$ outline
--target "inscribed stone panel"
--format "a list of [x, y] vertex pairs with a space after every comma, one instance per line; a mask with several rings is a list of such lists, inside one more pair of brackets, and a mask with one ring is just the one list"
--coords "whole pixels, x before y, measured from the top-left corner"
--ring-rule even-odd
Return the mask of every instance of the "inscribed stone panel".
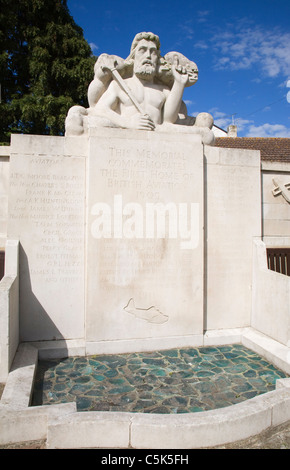
[[202, 145], [188, 136], [182, 136], [182, 143], [171, 136], [142, 132], [116, 131], [111, 130], [91, 138], [89, 152], [88, 189], [87, 301], [86, 340], [93, 342], [192, 335], [201, 334], [203, 330], [203, 158]]
[[[9, 238], [20, 240], [20, 312], [22, 340], [42, 340], [83, 337], [84, 311], [84, 237], [85, 215], [85, 159], [60, 155], [54, 154], [45, 154], [45, 144], [41, 154], [30, 154], [13, 153], [13, 145], [10, 166], [9, 229]], [[38, 135], [35, 139], [41, 144], [41, 139]], [[60, 137], [60, 150], [63, 138]]]

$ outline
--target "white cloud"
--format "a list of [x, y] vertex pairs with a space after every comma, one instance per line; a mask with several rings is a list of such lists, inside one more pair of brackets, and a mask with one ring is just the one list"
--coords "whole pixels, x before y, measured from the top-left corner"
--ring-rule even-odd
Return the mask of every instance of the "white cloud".
[[251, 125], [248, 130], [247, 137], [286, 137], [290, 138], [290, 128], [288, 128], [284, 125], [278, 124], [274, 124], [265, 123], [264, 125], [258, 126]]
[[203, 40], [199, 40], [201, 41], [197, 41], [194, 45], [195, 48], [203, 49], [205, 50], [209, 48], [209, 45]]
[[185, 38], [190, 40], [194, 39], [195, 33], [193, 28], [188, 24], [183, 24], [181, 27], [182, 31]]
[[221, 118], [230, 117], [229, 115], [228, 117], [225, 113], [215, 110], [212, 111], [215, 118]]
[[252, 79], [251, 82], [256, 83], [258, 84], [262, 82], [262, 79], [257, 77], [256, 77]]
[[226, 119], [222, 118], [217, 118], [219, 119], [214, 119], [214, 125], [215, 125], [220, 128], [226, 130], [229, 125], [231, 124], [231, 120]]
[[187, 106], [191, 106], [195, 103], [193, 101], [189, 100], [184, 100], [184, 102], [186, 105]]
[[[214, 124], [218, 127], [222, 129], [227, 130], [229, 125], [234, 124], [237, 126], [237, 132], [238, 136], [253, 137], [285, 137], [290, 138], [290, 128], [289, 128], [282, 124], [271, 124], [267, 123], [260, 125], [256, 126], [253, 120], [250, 120], [237, 117], [235, 115], [231, 116], [222, 111], [217, 108], [211, 108], [209, 111], [214, 118]], [[199, 113], [193, 113], [194, 117]]]
[[[287, 102], [290, 103], [290, 91], [288, 91], [287, 96]], [[288, 80], [287, 83], [287, 88], [290, 88], [290, 80]]]
[[218, 110], [218, 108], [211, 108], [209, 111], [210, 115], [211, 113], [214, 119], [214, 124], [219, 127], [226, 130], [229, 124], [230, 125], [232, 122], [232, 117], [223, 112]]
[[229, 69], [234, 70], [249, 69], [255, 66], [261, 67], [265, 75], [269, 77], [275, 77], [279, 74], [286, 76], [290, 76], [290, 33], [281, 31], [278, 27], [270, 31], [264, 31], [260, 26], [250, 27], [236, 25], [226, 32], [220, 32], [211, 38], [216, 55], [216, 60], [215, 65], [216, 69]]
[[234, 124], [237, 126], [237, 130], [238, 136], [255, 137], [285, 137], [290, 138], [290, 128], [288, 128], [282, 124], [272, 124], [266, 123], [262, 125], [258, 126], [255, 125], [253, 120], [249, 120], [241, 118], [235, 118], [235, 116], [230, 116], [216, 108], [212, 108], [209, 112], [213, 115], [214, 119], [214, 124], [222, 129], [227, 130], [229, 125]]
[[202, 11], [198, 11], [197, 14], [197, 21], [200, 23], [206, 22], [208, 18], [208, 16], [210, 13], [210, 11], [208, 10], [204, 10]]
[[232, 124], [236, 125], [237, 127], [237, 131], [240, 136], [244, 135], [247, 131], [249, 126], [252, 126], [254, 121], [241, 118], [236, 118], [235, 114], [231, 115], [227, 114], [226, 113], [221, 111], [217, 108], [211, 108], [209, 111], [212, 115], [214, 118], [214, 124], [219, 127], [225, 130], [227, 130], [228, 126]]
[[97, 51], [99, 49], [99, 45], [98, 47], [95, 43], [92, 42], [90, 43], [89, 44], [93, 52]]
[[253, 122], [252, 120], [242, 119], [243, 118], [238, 118], [235, 123], [237, 125], [238, 135], [240, 134], [238, 133], [245, 133], [246, 129], [247, 131], [248, 126], [251, 126]]

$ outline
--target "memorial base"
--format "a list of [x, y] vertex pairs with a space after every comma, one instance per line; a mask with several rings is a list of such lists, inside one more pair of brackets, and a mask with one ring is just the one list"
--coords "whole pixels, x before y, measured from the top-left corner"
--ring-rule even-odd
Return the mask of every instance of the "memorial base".
[[19, 341], [81, 341], [88, 353], [125, 352], [201, 345], [204, 331], [250, 326], [252, 297], [252, 255], [253, 239], [261, 235], [260, 157], [258, 152], [233, 149], [221, 149], [202, 145], [197, 135], [175, 134], [117, 129], [90, 130], [89, 135], [80, 137], [57, 137], [18, 135], [12, 136], [10, 162], [8, 240], [19, 240]]

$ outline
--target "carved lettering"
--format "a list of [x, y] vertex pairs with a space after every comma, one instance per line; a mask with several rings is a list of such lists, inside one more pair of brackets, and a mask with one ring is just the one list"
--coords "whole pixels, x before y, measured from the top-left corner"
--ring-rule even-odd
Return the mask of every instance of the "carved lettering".
[[[73, 171], [69, 165], [64, 166], [61, 159], [38, 156], [29, 158], [23, 172], [11, 172], [11, 182], [14, 189], [12, 202], [9, 215], [12, 225], [25, 224], [26, 228], [22, 232], [31, 234], [31, 240], [21, 240], [24, 247], [28, 252], [31, 268], [30, 274], [34, 279], [43, 280], [49, 283], [66, 282], [78, 282], [82, 279], [84, 254], [84, 209], [85, 191], [84, 176], [77, 171], [77, 165]], [[70, 168], [67, 175], [65, 168]]]

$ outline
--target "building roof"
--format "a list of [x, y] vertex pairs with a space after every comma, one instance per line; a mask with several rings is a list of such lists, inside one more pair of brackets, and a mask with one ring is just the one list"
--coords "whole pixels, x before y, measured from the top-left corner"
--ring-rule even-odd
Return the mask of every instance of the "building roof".
[[251, 138], [247, 137], [222, 137], [216, 138], [215, 145], [216, 147], [231, 148], [235, 148], [251, 150], [260, 150], [261, 154], [261, 160], [266, 161], [290, 162], [290, 138], [265, 138], [255, 137]]

